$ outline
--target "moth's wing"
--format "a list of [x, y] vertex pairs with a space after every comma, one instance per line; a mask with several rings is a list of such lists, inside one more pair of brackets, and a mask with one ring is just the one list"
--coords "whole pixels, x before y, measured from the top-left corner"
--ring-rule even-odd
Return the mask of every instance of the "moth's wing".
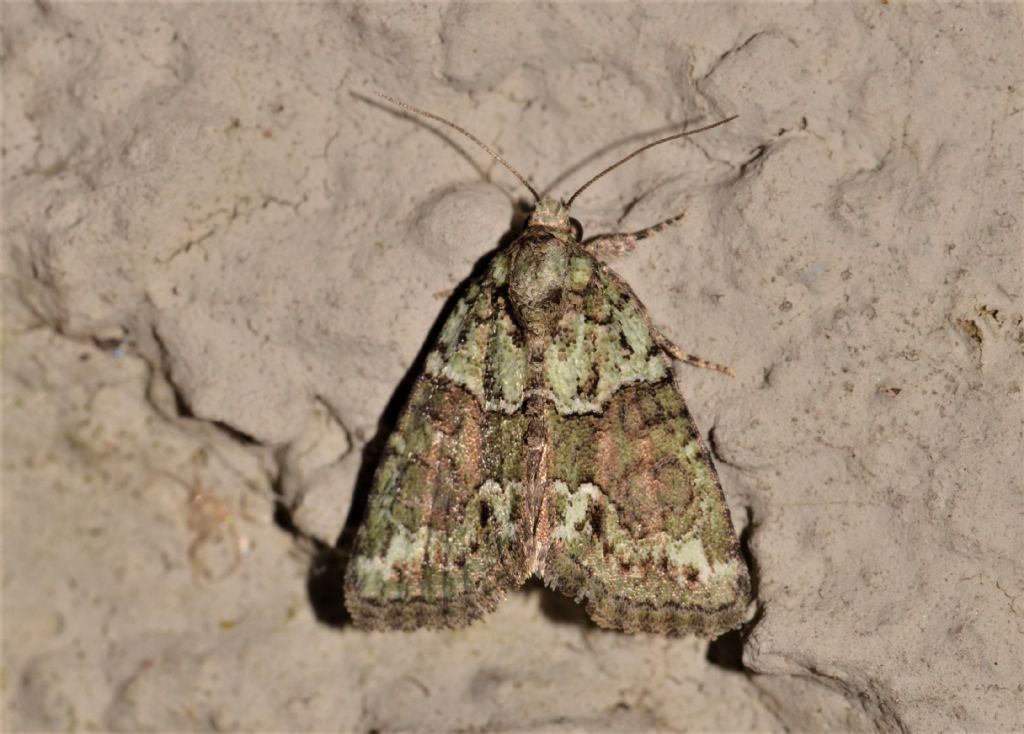
[[345, 583], [346, 606], [357, 626], [381, 629], [463, 626], [494, 608], [506, 590], [520, 585], [528, 575], [527, 548], [532, 548], [532, 522], [522, 516], [524, 418], [521, 411], [528, 361], [518, 329], [510, 316], [504, 294], [506, 257], [500, 253], [480, 280], [470, 285], [447, 320], [389, 440], [375, 475], [364, 522], [358, 532]]
[[585, 602], [589, 615], [601, 626], [629, 631], [686, 634], [714, 637], [743, 623], [749, 600], [749, 579], [715, 468], [675, 384], [670, 361], [657, 342], [642, 305], [618, 277], [595, 262], [593, 277], [563, 318], [558, 334], [546, 353], [545, 373], [550, 399], [546, 413], [550, 460], [543, 527], [536, 532], [543, 546], [539, 572], [548, 585]]

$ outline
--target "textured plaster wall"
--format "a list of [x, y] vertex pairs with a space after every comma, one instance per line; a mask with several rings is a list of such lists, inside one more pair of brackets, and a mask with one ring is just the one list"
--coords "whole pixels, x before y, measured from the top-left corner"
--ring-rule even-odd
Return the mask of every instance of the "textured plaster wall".
[[[205, 5], [24, 3], [3, 5], [3, 728], [10, 730], [759, 730], [1006, 731], [1023, 729], [1024, 613], [1022, 443], [1022, 18], [1020, 5], [459, 4]], [[756, 573], [758, 604], [748, 627], [715, 643], [613, 634], [593, 628], [573, 604], [534, 585], [510, 597], [493, 617], [465, 631], [386, 636], [352, 630], [339, 609], [346, 518], [361, 503], [380, 443], [446, 297], [522, 218], [523, 189], [470, 142], [399, 114], [367, 96], [376, 88], [448, 116], [494, 145], [539, 187], [567, 193], [609, 162], [659, 133], [739, 114], [727, 127], [649, 152], [592, 187], [573, 210], [589, 232], [638, 229], [685, 209], [685, 220], [616, 262], [665, 333], [685, 349], [733, 366], [738, 379], [681, 367], [680, 384], [711, 445]]]

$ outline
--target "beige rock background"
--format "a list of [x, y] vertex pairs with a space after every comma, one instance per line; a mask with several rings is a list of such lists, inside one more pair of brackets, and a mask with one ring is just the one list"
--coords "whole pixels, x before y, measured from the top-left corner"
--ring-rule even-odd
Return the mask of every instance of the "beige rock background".
[[[1022, 14], [1020, 5], [434, 4], [45, 4], [3, 5], [3, 730], [516, 731], [1007, 731], [1024, 729], [1024, 615], [1022, 443]], [[445, 298], [521, 219], [524, 190], [471, 143], [366, 98], [376, 88], [448, 116], [495, 145], [538, 186], [568, 193], [603, 166], [659, 133], [739, 114], [730, 126], [646, 153], [593, 187], [574, 208], [588, 232], [638, 229], [686, 208], [686, 219], [615, 263], [669, 336], [690, 351], [731, 364], [739, 379], [682, 367], [679, 378], [700, 426], [711, 436], [725, 490], [757, 571], [759, 607], [748, 628], [713, 643], [618, 635], [593, 628], [571, 603], [534, 585], [510, 597], [493, 617], [465, 631], [384, 636], [351, 629], [340, 610], [342, 553], [329, 551], [363, 495], [378, 447]]]

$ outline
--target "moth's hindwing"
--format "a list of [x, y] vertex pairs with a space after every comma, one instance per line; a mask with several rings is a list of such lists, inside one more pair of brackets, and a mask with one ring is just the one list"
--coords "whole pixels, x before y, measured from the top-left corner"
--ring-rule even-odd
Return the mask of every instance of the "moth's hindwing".
[[479, 281], [471, 284], [448, 317], [387, 445], [373, 481], [366, 518], [360, 528], [346, 576], [346, 605], [357, 626], [382, 629], [463, 626], [494, 608], [508, 589], [520, 585], [529, 574], [527, 554], [532, 547], [532, 519], [526, 517], [521, 496], [524, 483], [523, 447], [526, 422], [522, 409], [528, 365], [521, 336], [509, 313], [504, 292], [508, 257], [499, 253]]
[[622, 630], [716, 636], [742, 623], [749, 600], [749, 579], [715, 469], [674, 381], [670, 362], [658, 344], [642, 305], [619, 278], [595, 263], [595, 271], [576, 308], [567, 309], [546, 355], [544, 372], [552, 398], [545, 413], [547, 441], [551, 454], [546, 487], [547, 510], [539, 533], [546, 548], [538, 571], [547, 584], [585, 603], [589, 614], [601, 626]]

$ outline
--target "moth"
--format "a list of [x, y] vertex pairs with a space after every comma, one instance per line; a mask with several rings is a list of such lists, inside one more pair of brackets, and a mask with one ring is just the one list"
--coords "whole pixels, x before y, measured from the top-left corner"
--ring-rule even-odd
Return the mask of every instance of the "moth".
[[713, 462], [675, 382], [672, 359], [731, 373], [727, 368], [681, 352], [659, 332], [631, 288], [601, 260], [626, 251], [683, 215], [639, 232], [583, 240], [569, 207], [598, 178], [648, 148], [728, 122], [676, 134], [648, 144], [592, 178], [567, 200], [541, 196], [521, 174], [472, 134], [445, 119], [380, 94], [395, 105], [443, 123], [466, 135], [513, 173], [532, 193], [536, 203], [521, 235], [495, 255], [481, 275], [469, 283], [443, 325], [382, 455], [345, 577], [345, 603], [356, 627], [373, 629], [459, 628], [494, 610], [504, 595], [533, 576], [582, 603], [598, 626], [632, 632], [694, 634], [711, 639], [743, 623], [750, 597], [749, 577]]

